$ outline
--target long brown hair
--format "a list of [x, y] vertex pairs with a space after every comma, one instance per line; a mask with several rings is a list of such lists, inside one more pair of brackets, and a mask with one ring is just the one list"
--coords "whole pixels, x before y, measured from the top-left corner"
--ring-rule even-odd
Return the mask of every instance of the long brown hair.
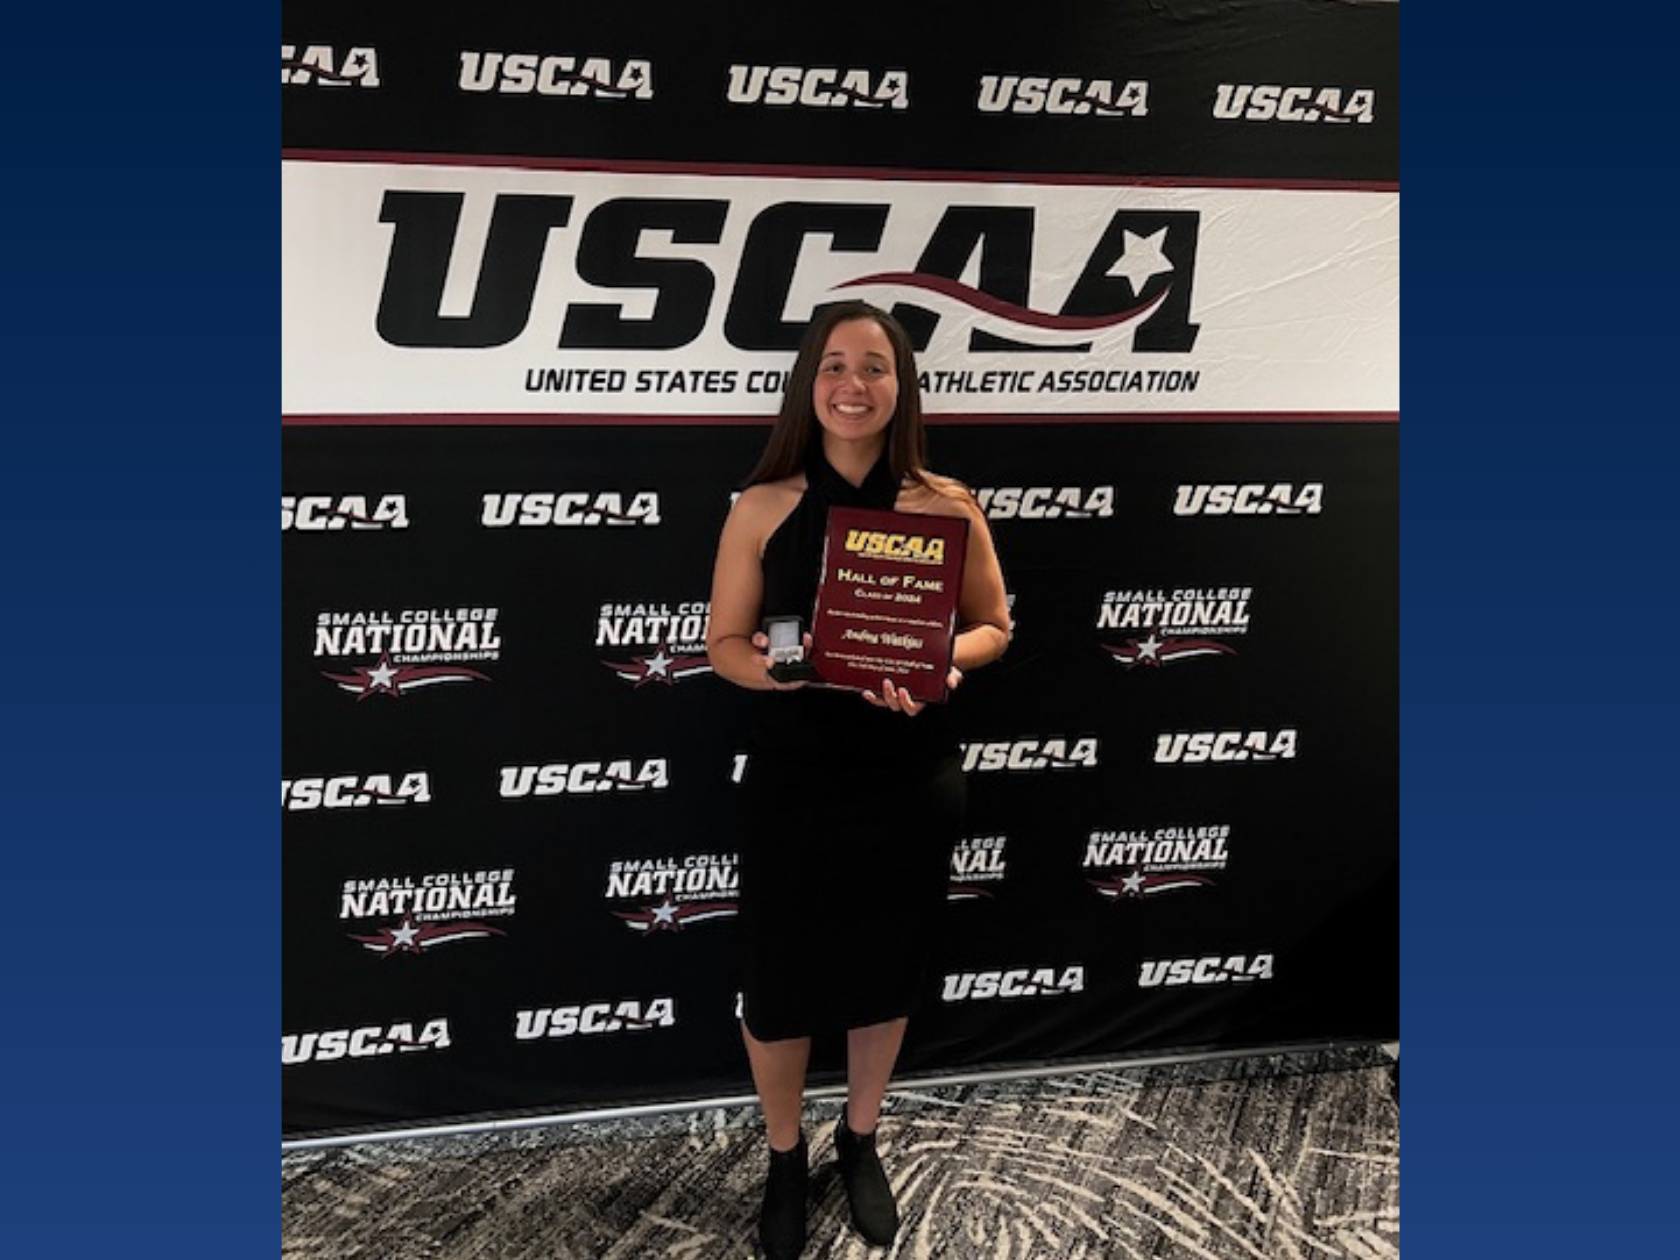
[[813, 388], [819, 363], [831, 332], [838, 324], [863, 319], [872, 320], [882, 328], [893, 349], [898, 387], [897, 406], [887, 429], [888, 465], [898, 485], [907, 478], [929, 486], [926, 437], [914, 351], [907, 331], [890, 313], [863, 300], [849, 300], [821, 306], [804, 332], [775, 421], [762, 454], [746, 483], [750, 485], [777, 480], [803, 471], [820, 428], [813, 402]]

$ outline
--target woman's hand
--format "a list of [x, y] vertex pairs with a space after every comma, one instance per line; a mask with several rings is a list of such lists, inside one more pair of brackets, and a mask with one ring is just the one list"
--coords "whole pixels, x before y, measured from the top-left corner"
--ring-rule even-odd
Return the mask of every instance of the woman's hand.
[[[921, 712], [927, 702], [917, 702], [907, 690], [895, 687], [890, 679], [883, 679], [882, 687], [879, 694], [871, 690], [865, 690], [862, 694], [865, 700], [876, 707], [886, 708], [913, 716]], [[948, 688], [953, 691], [962, 681], [962, 671], [954, 666], [949, 670], [947, 681]]]
[[[781, 691], [797, 690], [806, 686], [806, 680], [799, 680], [788, 682], [777, 681], [769, 672], [773, 662], [768, 654], [769, 642], [768, 635], [761, 630], [752, 634], [751, 639], [752, 646], [760, 653], [756, 659], [765, 676], [770, 689]], [[807, 631], [803, 636], [802, 645], [806, 660], [810, 657], [813, 645], [812, 635]]]

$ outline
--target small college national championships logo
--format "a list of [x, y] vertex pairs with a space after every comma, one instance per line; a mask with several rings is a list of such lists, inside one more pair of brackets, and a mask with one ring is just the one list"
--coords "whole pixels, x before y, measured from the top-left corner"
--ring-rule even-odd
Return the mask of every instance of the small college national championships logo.
[[1141, 900], [1176, 891], [1214, 886], [1210, 873], [1224, 870], [1228, 861], [1229, 826], [1170, 826], [1090, 832], [1082, 864], [1091, 887], [1101, 898], [1114, 903]]
[[1007, 877], [1006, 851], [1008, 836], [1000, 835], [964, 837], [954, 846], [951, 858], [947, 896], [949, 903], [993, 898], [994, 893], [986, 886], [1002, 883]]
[[394, 926], [382, 926], [368, 933], [348, 933], [350, 939], [383, 958], [402, 953], [420, 954], [442, 945], [506, 935], [505, 931], [482, 920], [512, 917], [516, 908], [512, 869], [483, 871], [430, 873], [419, 877], [399, 876], [348, 879], [341, 885], [340, 920], [373, 920], [400, 917]]
[[739, 913], [738, 854], [713, 854], [614, 860], [608, 868], [604, 900], [630, 907], [611, 911], [630, 930], [645, 934], [680, 932], [692, 925], [733, 918]]
[[[489, 676], [471, 664], [498, 661], [502, 646], [495, 608], [472, 607], [449, 609], [416, 609], [361, 611], [323, 611], [316, 617], [314, 657], [341, 661], [349, 670], [321, 670], [323, 676], [361, 701], [375, 694], [400, 698], [412, 692], [446, 684], [491, 680]], [[374, 664], [351, 664], [375, 656]]]
[[1096, 624], [1099, 630], [1137, 631], [1123, 642], [1102, 644], [1103, 649], [1128, 671], [1138, 666], [1156, 667], [1192, 659], [1234, 655], [1237, 649], [1223, 640], [1248, 633], [1252, 587], [1158, 590], [1112, 590], [1105, 593]]
[[636, 688], [652, 683], [670, 685], [711, 671], [705, 643], [709, 619], [709, 601], [678, 603], [607, 603], [599, 608], [595, 646], [603, 651], [602, 664]]

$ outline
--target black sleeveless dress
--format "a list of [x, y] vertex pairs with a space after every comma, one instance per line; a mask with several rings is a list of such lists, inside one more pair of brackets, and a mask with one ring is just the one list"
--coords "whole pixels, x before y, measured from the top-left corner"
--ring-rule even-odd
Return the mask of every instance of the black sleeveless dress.
[[[748, 1030], [762, 1042], [832, 1033], [907, 1016], [931, 988], [930, 959], [946, 897], [951, 852], [960, 835], [966, 788], [948, 702], [927, 705], [914, 717], [873, 706], [855, 693], [807, 686], [796, 691], [753, 693], [742, 801], [739, 872], [743, 1015]], [[860, 487], [853, 487], [817, 452], [806, 468], [808, 487], [798, 505], [767, 542], [764, 557], [764, 615], [797, 614], [810, 626], [830, 505], [892, 509], [898, 490], [884, 453]]]

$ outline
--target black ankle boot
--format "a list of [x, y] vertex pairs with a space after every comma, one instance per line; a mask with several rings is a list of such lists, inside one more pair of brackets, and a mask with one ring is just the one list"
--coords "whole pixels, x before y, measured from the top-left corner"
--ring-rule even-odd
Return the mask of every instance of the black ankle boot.
[[840, 1172], [850, 1207], [853, 1222], [859, 1233], [872, 1245], [887, 1246], [895, 1240], [899, 1222], [897, 1207], [892, 1189], [875, 1150], [875, 1134], [861, 1135], [850, 1130], [843, 1110], [835, 1130], [835, 1146]]
[[768, 1260], [795, 1260], [805, 1244], [807, 1235], [808, 1153], [805, 1136], [802, 1132], [796, 1147], [786, 1152], [771, 1150], [759, 1225], [759, 1240]]

